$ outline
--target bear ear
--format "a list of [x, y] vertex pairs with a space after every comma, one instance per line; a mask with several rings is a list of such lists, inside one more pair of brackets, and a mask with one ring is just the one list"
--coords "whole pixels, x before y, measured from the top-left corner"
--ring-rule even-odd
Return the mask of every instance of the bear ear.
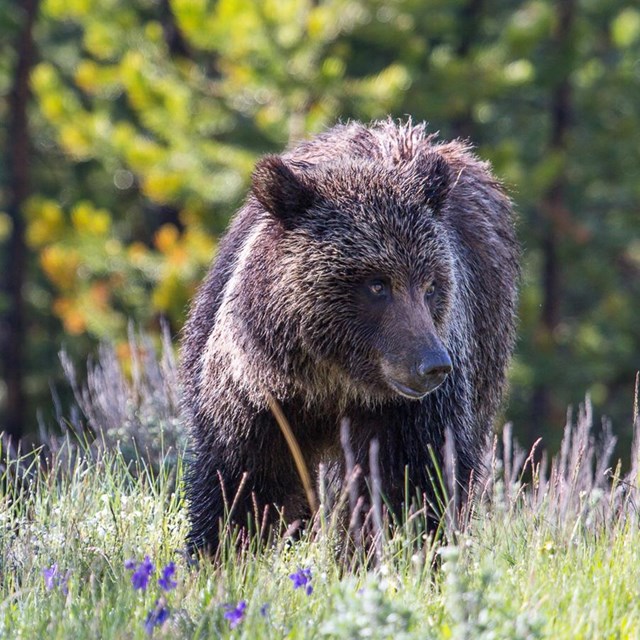
[[270, 213], [288, 226], [294, 222], [298, 214], [308, 209], [313, 203], [315, 195], [312, 187], [307, 179], [295, 174], [289, 166], [278, 155], [267, 155], [258, 162], [252, 175], [252, 189], [253, 193], [262, 206]]
[[419, 188], [419, 197], [422, 204], [426, 204], [434, 213], [439, 214], [454, 185], [453, 172], [449, 164], [440, 153], [433, 151], [423, 151], [418, 154], [415, 160], [417, 172], [419, 176], [420, 185]]

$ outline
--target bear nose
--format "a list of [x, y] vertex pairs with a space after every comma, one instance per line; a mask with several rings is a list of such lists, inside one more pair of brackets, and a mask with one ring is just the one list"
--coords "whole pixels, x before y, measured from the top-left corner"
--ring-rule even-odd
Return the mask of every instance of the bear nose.
[[446, 377], [453, 369], [452, 363], [448, 355], [445, 351], [430, 351], [422, 356], [415, 364], [414, 371], [416, 378], [421, 382], [423, 386], [434, 388], [443, 382]]
[[422, 361], [417, 364], [416, 371], [417, 376], [421, 379], [425, 379], [432, 376], [447, 376], [452, 370], [452, 365], [447, 356], [448, 362], [444, 362], [436, 364], [430, 361]]

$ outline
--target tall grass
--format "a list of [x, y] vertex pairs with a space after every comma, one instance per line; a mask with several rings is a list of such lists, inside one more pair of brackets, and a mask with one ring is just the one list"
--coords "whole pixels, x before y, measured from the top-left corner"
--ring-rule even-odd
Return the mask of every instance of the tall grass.
[[[0, 450], [0, 637], [14, 638], [286, 638], [640, 638], [640, 534], [638, 528], [638, 411], [634, 415], [636, 439], [624, 474], [620, 464], [611, 460], [614, 439], [609, 429], [595, 435], [589, 401], [567, 423], [560, 453], [552, 458], [519, 449], [508, 426], [489, 454], [489, 473], [477, 484], [477, 499], [459, 514], [447, 508], [456, 481], [446, 464], [438, 481], [443, 503], [445, 535], [440, 542], [425, 536], [424, 508], [407, 511], [404, 523], [395, 528], [386, 528], [382, 495], [371, 498], [376, 510], [367, 521], [375, 539], [369, 559], [340, 553], [338, 529], [343, 522], [321, 506], [317, 522], [303, 531], [295, 543], [285, 537], [253, 554], [257, 539], [244, 550], [224, 553], [217, 564], [204, 561], [193, 567], [183, 552], [188, 525], [181, 495], [183, 442], [174, 432], [167, 437], [137, 432], [150, 423], [162, 430], [175, 428], [173, 409], [162, 396], [167, 377], [141, 369], [131, 377], [109, 378], [117, 368], [112, 357], [104, 352], [85, 386], [75, 385], [84, 422], [97, 437], [78, 436], [81, 424], [34, 453]], [[175, 563], [175, 588], [166, 590], [157, 582], [170, 562]], [[131, 579], [136, 572], [149, 578], [145, 588], [135, 589]], [[147, 555], [155, 570], [147, 576], [140, 565]], [[347, 488], [342, 502], [358, 504]], [[317, 497], [325, 504], [329, 496], [321, 489]], [[123, 420], [134, 427], [121, 431]]]
[[[168, 450], [176, 451], [185, 447], [186, 437], [180, 421], [178, 376], [174, 350], [168, 328], [163, 328], [159, 349], [147, 334], [138, 335], [130, 328], [128, 345], [129, 365], [126, 371], [113, 345], [105, 344], [100, 346], [97, 360], [88, 362], [86, 377], [79, 375], [73, 362], [65, 352], [61, 352], [61, 362], [75, 399], [75, 406], [69, 417], [58, 409], [58, 421], [63, 433], [70, 430], [84, 438], [88, 434], [94, 448], [119, 448], [127, 459], [133, 460], [139, 455], [150, 461], [160, 462]], [[51, 445], [51, 437], [45, 434], [44, 442]]]

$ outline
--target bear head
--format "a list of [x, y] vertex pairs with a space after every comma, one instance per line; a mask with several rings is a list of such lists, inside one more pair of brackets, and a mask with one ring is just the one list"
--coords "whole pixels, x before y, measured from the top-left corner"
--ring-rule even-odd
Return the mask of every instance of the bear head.
[[[256, 335], [284, 366], [285, 362], [299, 369], [326, 363], [343, 374], [346, 381], [364, 390], [367, 397], [419, 399], [439, 386], [453, 369], [452, 355], [448, 347], [452, 310], [456, 293], [455, 260], [450, 247], [447, 209], [453, 184], [451, 167], [437, 151], [418, 151], [409, 161], [392, 163], [363, 158], [345, 158], [312, 166], [269, 155], [259, 162], [254, 172], [252, 193], [265, 214], [269, 252], [263, 263], [269, 300], [262, 300], [262, 319], [255, 328]], [[270, 344], [266, 331], [278, 325], [279, 344]]]

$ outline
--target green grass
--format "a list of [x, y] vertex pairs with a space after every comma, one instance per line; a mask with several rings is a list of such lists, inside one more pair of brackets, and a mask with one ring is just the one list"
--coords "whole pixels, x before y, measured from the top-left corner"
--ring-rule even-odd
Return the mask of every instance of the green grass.
[[[169, 609], [169, 619], [152, 631], [155, 638], [505, 638], [640, 638], [640, 534], [637, 511], [638, 497], [635, 464], [627, 476], [605, 472], [609, 447], [606, 442], [598, 450], [591, 435], [588, 413], [584, 413], [565, 435], [565, 449], [547, 468], [532, 465], [505, 434], [506, 460], [492, 460], [492, 478], [464, 531], [450, 530], [448, 547], [415, 542], [415, 534], [407, 528], [384, 540], [380, 560], [368, 566], [340, 561], [328, 523], [294, 543], [282, 541], [259, 554], [227, 555], [217, 566], [206, 561], [191, 569], [181, 553], [188, 525], [179, 489], [182, 477], [181, 456], [163, 456], [156, 472], [139, 457], [128, 463], [117, 449], [78, 447], [67, 439], [53, 454], [21, 457], [2, 452], [0, 514], [0, 638], [145, 638], [145, 620], [158, 601]], [[124, 561], [149, 556], [157, 568], [146, 590], [134, 590]], [[157, 584], [161, 567], [174, 560], [178, 587], [165, 593]], [[312, 570], [312, 594], [295, 588], [289, 575], [304, 567]], [[227, 605], [234, 605], [246, 601], [244, 617], [234, 630], [224, 616]], [[59, 580], [48, 590], [43, 572], [57, 563]], [[520, 480], [524, 469], [533, 480], [526, 486]]]

